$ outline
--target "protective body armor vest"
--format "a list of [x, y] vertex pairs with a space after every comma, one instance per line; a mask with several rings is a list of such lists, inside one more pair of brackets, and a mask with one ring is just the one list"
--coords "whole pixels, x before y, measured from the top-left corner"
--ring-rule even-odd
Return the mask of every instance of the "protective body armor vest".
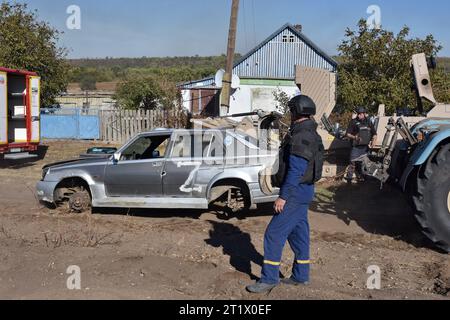
[[280, 149], [279, 156], [278, 170], [276, 175], [273, 176], [272, 183], [275, 187], [281, 187], [285, 179], [288, 168], [288, 160], [290, 155], [295, 155], [308, 160], [308, 168], [303, 178], [299, 183], [306, 184], [312, 184], [319, 181], [322, 177], [324, 158], [324, 149], [323, 142], [320, 136], [317, 132], [317, 124], [312, 120], [308, 120], [294, 125], [286, 137]]
[[368, 146], [370, 143], [373, 137], [372, 132], [370, 125], [370, 121], [367, 119], [363, 120], [365, 121], [359, 121], [359, 119], [356, 123], [356, 127], [358, 128], [358, 134], [360, 138], [359, 142], [354, 141], [354, 146]]

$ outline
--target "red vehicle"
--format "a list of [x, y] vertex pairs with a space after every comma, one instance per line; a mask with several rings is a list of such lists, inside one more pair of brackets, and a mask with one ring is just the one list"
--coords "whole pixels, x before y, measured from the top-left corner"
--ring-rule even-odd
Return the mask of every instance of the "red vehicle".
[[40, 142], [40, 78], [36, 73], [22, 70], [14, 70], [0, 67], [0, 155], [5, 154], [12, 154], [36, 151]]

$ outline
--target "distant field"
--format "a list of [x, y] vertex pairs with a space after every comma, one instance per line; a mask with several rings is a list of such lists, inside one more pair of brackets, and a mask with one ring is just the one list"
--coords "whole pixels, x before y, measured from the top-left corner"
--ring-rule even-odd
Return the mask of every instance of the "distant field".
[[[108, 92], [115, 92], [118, 84], [118, 81], [113, 81], [111, 82], [97, 82], [96, 85], [96, 89], [97, 91]], [[70, 93], [82, 93], [82, 91], [79, 83], [72, 83], [74, 82], [68, 84], [67, 91]]]
[[[88, 77], [91, 79], [94, 78], [97, 83], [97, 90], [102, 91], [114, 91], [118, 82], [127, 77], [146, 76], [166, 77], [175, 83], [178, 83], [201, 79], [215, 74], [217, 70], [224, 67], [226, 63], [226, 56], [221, 56], [201, 57], [197, 56], [191, 57], [139, 58], [110, 58], [88, 59], [73, 59], [68, 61], [72, 68], [70, 72], [69, 83], [69, 92], [80, 92], [79, 83]], [[440, 57], [438, 60], [438, 65], [450, 73], [450, 57]], [[238, 60], [241, 56], [238, 54], [235, 59]], [[333, 57], [339, 62], [339, 57]]]
[[[72, 59], [67, 61], [74, 67], [99, 68], [120, 68], [124, 69], [131, 68], [155, 68], [164, 67], [168, 68], [173, 67], [212, 67], [216, 68], [225, 66], [226, 61], [226, 55], [214, 56], [202, 57], [198, 56], [188, 57], [153, 57], [131, 58], [115, 58], [81, 59]], [[240, 58], [240, 54], [236, 54], [236, 59]]]
[[[80, 59], [68, 60], [71, 67], [69, 82], [74, 83], [78, 83], [87, 77], [93, 78], [98, 82], [114, 82], [122, 79], [128, 76], [155, 76], [159, 77], [163, 76], [175, 82], [182, 82], [195, 80], [215, 74], [220, 68], [224, 68], [226, 64], [226, 56], [221, 56], [201, 57], [197, 56], [191, 57], [141, 58], [114, 58], [92, 59]], [[240, 58], [240, 55], [236, 55], [236, 60]]]
[[[135, 69], [173, 68], [175, 67], [190, 68], [205, 68], [215, 70], [225, 67], [226, 58], [223, 54], [222, 56], [216, 56], [202, 57], [198, 56], [190, 57], [175, 57], [153, 58], [144, 57], [140, 58], [107, 58], [85, 59], [72, 59], [68, 60], [70, 65], [75, 68], [109, 69], [110, 69], [114, 72], [119, 72], [120, 70]], [[439, 65], [450, 71], [450, 57], [439, 57], [437, 59]], [[238, 53], [234, 59], [238, 59], [242, 56]], [[339, 61], [339, 57], [334, 57], [338, 63]]]

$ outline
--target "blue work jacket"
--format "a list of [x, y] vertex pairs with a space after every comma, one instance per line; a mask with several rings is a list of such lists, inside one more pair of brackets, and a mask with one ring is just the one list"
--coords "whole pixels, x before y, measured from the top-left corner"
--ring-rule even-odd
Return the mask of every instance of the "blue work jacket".
[[301, 181], [305, 174], [308, 167], [309, 162], [305, 159], [301, 157], [294, 155], [289, 155], [288, 162], [287, 166], [288, 168], [285, 180], [281, 188], [280, 193], [280, 198], [289, 202], [294, 202], [300, 204], [309, 204], [313, 201], [314, 197], [315, 189], [314, 184], [302, 184]]

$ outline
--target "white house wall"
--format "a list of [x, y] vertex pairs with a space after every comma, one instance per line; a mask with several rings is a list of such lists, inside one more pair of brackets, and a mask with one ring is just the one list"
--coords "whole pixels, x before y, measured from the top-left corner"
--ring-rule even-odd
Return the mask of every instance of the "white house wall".
[[182, 101], [182, 107], [186, 110], [190, 112], [192, 112], [192, 103], [191, 98], [192, 100], [191, 90], [183, 90], [181, 91]]
[[[260, 109], [269, 112], [276, 111], [279, 104], [274, 97], [274, 92], [280, 90], [286, 93], [290, 98], [300, 93], [299, 89], [294, 85], [267, 86], [255, 85], [242, 85], [236, 90], [235, 90], [231, 97], [230, 106], [230, 114], [245, 113]], [[191, 90], [182, 90], [181, 92], [183, 100], [182, 105], [184, 109], [192, 112]]]
[[232, 94], [230, 105], [230, 114], [244, 113], [258, 110], [262, 110], [267, 112], [276, 111], [279, 104], [274, 97], [274, 93], [278, 90], [285, 92], [288, 96], [292, 97], [300, 93], [298, 88], [294, 85], [290, 86], [271, 86], [249, 85], [242, 85]]

